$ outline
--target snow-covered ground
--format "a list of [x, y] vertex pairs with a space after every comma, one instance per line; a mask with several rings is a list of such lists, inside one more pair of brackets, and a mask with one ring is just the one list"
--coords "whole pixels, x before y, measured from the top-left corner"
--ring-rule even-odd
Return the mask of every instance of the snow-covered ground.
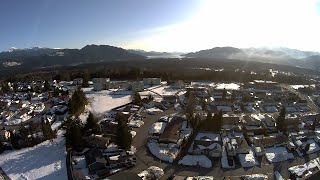
[[131, 102], [131, 92], [123, 91], [125, 92], [116, 92], [107, 90], [99, 91], [93, 91], [87, 88], [82, 88], [85, 93], [90, 105], [90, 108], [94, 114], [99, 115], [105, 114], [108, 110], [109, 111], [114, 108], [128, 103]]
[[180, 164], [191, 166], [200, 166], [206, 168], [210, 168], [212, 167], [212, 163], [210, 159], [204, 155], [187, 155], [185, 156], [177, 163]]
[[64, 179], [68, 179], [67, 177], [66, 162], [65, 141], [61, 131], [58, 131], [58, 137], [52, 141], [48, 140], [36, 146], [19, 150], [7, 151], [0, 155], [0, 166], [8, 176], [12, 179], [47, 179], [51, 180]]
[[268, 161], [271, 162], [276, 162], [285, 161], [289, 159], [293, 159], [294, 157], [292, 153], [288, 153], [285, 147], [269, 147], [271, 148], [266, 148], [265, 151], [266, 151], [265, 155]]

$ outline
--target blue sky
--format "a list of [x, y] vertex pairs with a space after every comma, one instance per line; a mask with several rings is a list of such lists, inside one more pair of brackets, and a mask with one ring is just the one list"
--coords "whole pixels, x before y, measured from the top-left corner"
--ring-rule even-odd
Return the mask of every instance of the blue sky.
[[308, 50], [320, 50], [319, 44], [320, 40], [318, 32], [320, 32], [320, 10], [319, 1], [287, 0], [270, 0], [266, 1], [246, 0], [241, 1], [233, 0], [220, 1], [210, 0], [91, 0], [54, 0], [22, 0], [18, 1], [2, 1], [0, 7], [0, 51], [6, 50], [12, 47], [23, 48], [36, 46], [56, 48], [80, 48], [88, 44], [107, 44], [129, 48], [163, 51], [192, 51], [219, 46], [251, 47], [256, 46], [283, 46]]

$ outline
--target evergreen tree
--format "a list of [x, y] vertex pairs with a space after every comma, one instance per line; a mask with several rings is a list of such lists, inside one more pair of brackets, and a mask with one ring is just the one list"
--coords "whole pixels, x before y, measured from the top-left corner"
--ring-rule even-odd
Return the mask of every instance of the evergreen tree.
[[7, 82], [3, 82], [5, 83], [2, 83], [1, 87], [1, 91], [4, 93], [8, 93], [10, 90], [10, 88]]
[[0, 139], [0, 154], [2, 150], [3, 150], [4, 146], [2, 141]]
[[43, 135], [46, 140], [55, 138], [56, 136], [55, 132], [51, 129], [51, 125], [50, 125], [49, 121], [47, 121], [43, 120], [41, 124], [41, 128], [43, 133]]
[[207, 111], [207, 104], [204, 98], [203, 100], [202, 98], [201, 105], [203, 111]]
[[100, 134], [101, 132], [100, 128], [97, 121], [97, 118], [90, 112], [85, 125], [84, 129], [87, 133], [89, 131], [94, 134]]
[[154, 100], [154, 97], [150, 94], [149, 93], [148, 99], [150, 100]]
[[222, 127], [223, 121], [222, 123], [223, 119], [223, 115], [222, 111], [219, 111], [219, 113], [214, 115], [213, 120], [215, 126], [214, 131], [219, 132], [220, 132]]
[[202, 129], [210, 131], [213, 130], [214, 126], [214, 122], [213, 119], [212, 114], [213, 113], [209, 112], [208, 111], [206, 119], [203, 124], [202, 127]]
[[137, 105], [141, 105], [141, 97], [139, 93], [138, 92], [134, 92], [131, 97], [132, 99], [133, 104]]
[[231, 97], [231, 101], [234, 102], [236, 100], [236, 96], [235, 91], [232, 91]]
[[89, 85], [90, 75], [88, 71], [86, 70], [83, 75], [83, 80], [82, 87], [89, 87]]
[[18, 89], [18, 87], [17, 83], [13, 83], [13, 91], [16, 93]]
[[190, 93], [188, 99], [186, 110], [187, 115], [190, 120], [193, 116], [193, 115], [195, 108], [195, 98], [193, 94], [194, 93]]
[[124, 149], [129, 150], [131, 147], [132, 137], [129, 129], [125, 119], [122, 118], [124, 117], [120, 115], [116, 117], [117, 123], [118, 121], [117, 130], [117, 142], [120, 147]]
[[66, 123], [66, 131], [65, 135], [66, 141], [66, 147], [68, 148], [72, 147], [76, 147], [80, 145], [81, 145], [81, 128], [80, 124], [78, 120], [74, 120], [68, 119]]
[[278, 131], [285, 132], [286, 130], [285, 120], [285, 116], [286, 112], [285, 113], [285, 108], [283, 107], [280, 112], [278, 118], [276, 119], [277, 127]]
[[85, 107], [88, 103], [84, 93], [83, 92], [80, 88], [73, 93], [72, 97], [69, 101], [69, 110], [70, 114], [76, 117], [77, 117], [84, 111]]
[[50, 85], [48, 81], [49, 80], [45, 80], [44, 85], [44, 89], [45, 91], [49, 91], [50, 89]]
[[227, 92], [225, 88], [224, 87], [222, 97], [225, 101], [227, 93]]

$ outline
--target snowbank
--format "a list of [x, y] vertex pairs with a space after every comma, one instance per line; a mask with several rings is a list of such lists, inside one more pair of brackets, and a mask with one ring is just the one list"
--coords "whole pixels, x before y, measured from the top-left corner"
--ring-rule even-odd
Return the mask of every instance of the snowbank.
[[66, 158], [65, 145], [65, 141], [61, 131], [58, 131], [58, 137], [52, 141], [48, 140], [36, 146], [19, 150], [7, 151], [0, 155], [0, 166], [7, 175], [12, 179], [50, 179], [54, 180], [59, 179], [67, 179], [67, 173], [65, 160]]
[[288, 153], [285, 147], [269, 147], [271, 148], [266, 148], [265, 151], [266, 151], [265, 155], [268, 161], [271, 162], [276, 162], [285, 161], [289, 159], [293, 159], [294, 157], [292, 153]]
[[204, 155], [187, 155], [185, 156], [177, 163], [180, 164], [191, 166], [200, 166], [206, 168], [210, 168], [212, 167], [212, 163], [210, 159]]

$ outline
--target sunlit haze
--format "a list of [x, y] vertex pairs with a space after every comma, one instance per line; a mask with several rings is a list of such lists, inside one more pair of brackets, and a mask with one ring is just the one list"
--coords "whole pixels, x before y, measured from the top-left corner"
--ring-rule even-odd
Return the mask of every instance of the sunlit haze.
[[[242, 48], [251, 47], [286, 47], [307, 50], [320, 51], [320, 35], [320, 2], [313, 0], [228, 0], [222, 1], [210, 0], [188, 1], [160, 1], [155, 3], [146, 1], [101, 2], [103, 1], [75, 2], [82, 8], [74, 8], [72, 3], [60, 1], [43, 1], [41, 6], [32, 6], [36, 1], [28, 1], [30, 8], [15, 11], [11, 10], [19, 4], [9, 2], [3, 3], [0, 8], [1, 22], [0, 37], [1, 41], [0, 50], [6, 50], [11, 47], [23, 48], [33, 46], [39, 46], [57, 48], [79, 48], [87, 44], [109, 44], [125, 48], [161, 51], [171, 51], [188, 52], [220, 46], [230, 46]], [[32, 11], [39, 12], [28, 14]]]

